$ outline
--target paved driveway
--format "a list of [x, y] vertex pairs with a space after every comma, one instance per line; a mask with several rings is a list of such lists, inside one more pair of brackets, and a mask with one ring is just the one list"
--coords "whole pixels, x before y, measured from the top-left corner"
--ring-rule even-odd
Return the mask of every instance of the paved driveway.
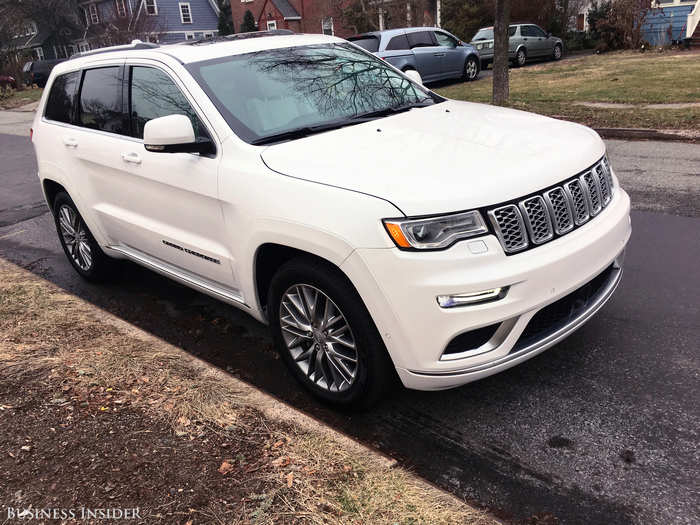
[[611, 161], [635, 201], [632, 240], [629, 247], [623, 284], [614, 298], [595, 319], [564, 342], [532, 360], [499, 375], [446, 392], [428, 393], [400, 390], [373, 411], [363, 414], [340, 413], [326, 408], [300, 392], [276, 356], [265, 328], [244, 314], [133, 265], [127, 265], [122, 281], [108, 286], [94, 286], [77, 279], [60, 250], [50, 216], [46, 212], [29, 219], [14, 217], [8, 207], [32, 204], [38, 196], [29, 142], [0, 134], [0, 150], [13, 152], [15, 162], [0, 164], [2, 189], [13, 183], [18, 192], [0, 191], [0, 220], [10, 224], [0, 227], [0, 256], [17, 263], [126, 320], [262, 388], [395, 457], [435, 483], [506, 518], [521, 520], [534, 516], [555, 516], [563, 523], [691, 524], [700, 522], [700, 453], [698, 447], [700, 432], [700, 308], [698, 300], [700, 289], [700, 214], [700, 145], [608, 141]]

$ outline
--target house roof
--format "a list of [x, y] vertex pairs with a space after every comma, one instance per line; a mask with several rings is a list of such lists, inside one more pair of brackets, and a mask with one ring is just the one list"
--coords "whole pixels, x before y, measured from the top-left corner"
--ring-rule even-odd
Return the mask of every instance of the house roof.
[[7, 48], [14, 49], [26, 49], [42, 45], [51, 35], [50, 31], [39, 30], [38, 33], [31, 35], [23, 35], [10, 40], [8, 43]]
[[300, 19], [301, 17], [294, 7], [290, 4], [288, 0], [271, 0], [271, 1], [282, 15], [285, 20], [291, 20]]

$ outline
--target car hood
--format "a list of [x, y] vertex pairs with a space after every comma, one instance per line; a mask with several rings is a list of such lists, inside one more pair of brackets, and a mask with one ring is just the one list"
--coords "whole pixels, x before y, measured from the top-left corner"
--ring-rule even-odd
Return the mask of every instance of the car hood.
[[604, 155], [606, 147], [596, 132], [584, 126], [520, 111], [469, 102], [447, 101], [442, 103], [376, 120], [270, 146], [262, 151], [262, 159], [269, 168], [281, 174], [372, 195], [389, 201], [408, 216], [451, 212], [488, 206], [523, 196], [557, 183], [588, 168]]

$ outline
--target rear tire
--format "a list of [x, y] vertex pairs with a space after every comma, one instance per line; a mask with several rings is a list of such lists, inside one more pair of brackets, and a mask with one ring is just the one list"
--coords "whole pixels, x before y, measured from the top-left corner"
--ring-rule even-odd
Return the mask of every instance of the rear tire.
[[472, 81], [477, 80], [479, 76], [480, 68], [479, 60], [472, 56], [469, 56], [465, 63], [463, 74], [463, 79], [468, 82]]
[[525, 49], [521, 48], [516, 52], [516, 56], [514, 62], [514, 66], [517, 67], [521, 67], [525, 65], [527, 58], [527, 53]]
[[76, 272], [88, 281], [97, 282], [107, 281], [115, 276], [117, 265], [116, 261], [108, 257], [102, 250], [85, 223], [76, 206], [66, 191], [61, 191], [56, 194], [53, 204], [53, 213], [59, 240], [66, 256]]
[[330, 264], [315, 259], [300, 257], [285, 263], [273, 277], [268, 294], [267, 313], [276, 346], [285, 363], [296, 379], [311, 393], [322, 400], [344, 407], [358, 409], [368, 408], [379, 400], [393, 381], [393, 367], [379, 333], [361, 298], [344, 274]]

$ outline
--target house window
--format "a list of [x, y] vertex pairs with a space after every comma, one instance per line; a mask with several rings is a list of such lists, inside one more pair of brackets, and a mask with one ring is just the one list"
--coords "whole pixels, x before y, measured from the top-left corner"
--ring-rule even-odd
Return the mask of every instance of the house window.
[[191, 14], [190, 3], [179, 3], [180, 12], [181, 18], [181, 22], [184, 24], [190, 24], [193, 22]]
[[146, 11], [147, 15], [152, 16], [154, 16], [158, 14], [157, 0], [145, 0]]
[[277, 28], [277, 24], [276, 20], [270, 20], [268, 21], [267, 22], [267, 30], [276, 30]]
[[326, 35], [334, 35], [333, 18], [331, 17], [327, 17], [323, 19], [322, 20], [322, 33]]
[[195, 33], [193, 32], [186, 32], [185, 35], [185, 39], [188, 40], [195, 40]]
[[79, 44], [79, 51], [82, 52], [88, 52], [90, 49], [90, 47], [88, 43], [87, 42], [83, 42]]
[[117, 16], [120, 17], [126, 17], [127, 12], [126, 11], [125, 0], [115, 0], [115, 4]]
[[97, 24], [100, 22], [97, 4], [94, 3], [89, 5], [89, 9], [90, 21], [91, 24]]
[[36, 55], [38, 60], [44, 60], [44, 53], [43, 48], [39, 47], [37, 47], [36, 49], [35, 47]]
[[204, 32], [203, 34], [203, 38], [206, 39], [211, 39], [214, 37], [214, 33], [212, 32]]

